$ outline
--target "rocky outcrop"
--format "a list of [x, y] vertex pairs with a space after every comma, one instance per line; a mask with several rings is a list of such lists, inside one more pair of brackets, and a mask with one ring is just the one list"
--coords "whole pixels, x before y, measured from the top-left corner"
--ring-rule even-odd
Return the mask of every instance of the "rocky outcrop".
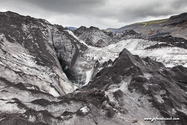
[[117, 118], [120, 117], [116, 114], [120, 113], [126, 116], [132, 116], [131, 119], [137, 119], [133, 122], [138, 123], [144, 120], [144, 124], [152, 124], [148, 121], [145, 121], [144, 118], [153, 118], [157, 117], [174, 118], [180, 118], [175, 121], [169, 120], [171, 121], [160, 122], [156, 122], [153, 124], [176, 124], [181, 125], [187, 123], [186, 119], [187, 115], [185, 110], [187, 105], [186, 106], [187, 99], [185, 83], [186, 77], [186, 68], [180, 66], [169, 69], [164, 67], [163, 64], [154, 61], [149, 58], [142, 59], [137, 56], [132, 56], [125, 48], [120, 54], [118, 58], [114, 61], [112, 66], [102, 69], [95, 77], [91, 83], [87, 86], [82, 89], [100, 89], [105, 92], [108, 97], [109, 103], [112, 108], [115, 112], [113, 115]]
[[78, 38], [84, 41], [85, 41], [86, 44], [97, 47], [103, 47], [109, 45], [109, 44], [111, 40], [111, 38], [98, 28], [91, 26], [90, 28], [82, 27], [81, 27], [74, 31], [75, 35], [79, 37]]
[[63, 30], [60, 33], [59, 31], [53, 32], [53, 41], [55, 49], [57, 53], [58, 58], [60, 62], [61, 66], [63, 70], [66, 74], [68, 78], [71, 82], [76, 82], [78, 78], [77, 78], [79, 74], [76, 72], [76, 68], [75, 66], [78, 61], [80, 56], [83, 55], [87, 48], [87, 46], [82, 43], [81, 43], [72, 35], [73, 33], [71, 31]]
[[159, 44], [161, 46], [158, 46], [158, 44], [155, 46], [150, 46], [149, 48], [153, 49], [154, 48], [160, 48], [168, 46], [169, 47], [177, 47], [187, 49], [187, 40], [183, 38], [174, 37], [170, 35], [166, 35], [161, 37], [156, 36], [152, 38], [148, 39], [152, 41], [158, 41], [163, 43]]
[[89, 28], [84, 27], [86, 26], [81, 26], [81, 27], [75, 30], [74, 33], [78, 38], [82, 40], [87, 44], [91, 46], [98, 47], [105, 47], [111, 44], [114, 44], [120, 41], [130, 39], [142, 38], [141, 34], [138, 33], [133, 30], [128, 31], [121, 33], [116, 33], [111, 31], [105, 30], [101, 30], [98, 28], [92, 26]]
[[165, 24], [165, 26], [178, 27], [183, 27], [187, 28], [185, 27], [187, 23], [187, 13], [183, 13], [178, 15], [172, 16], [171, 16]]
[[61, 69], [61, 66], [57, 58], [56, 52], [54, 48], [54, 41], [55, 37], [53, 34], [54, 31], [58, 32], [58, 28], [57, 28], [46, 21], [45, 20], [32, 18], [28, 16], [26, 17], [10, 12], [0, 13], [0, 49], [1, 53], [0, 58], [1, 58], [0, 63], [0, 67], [1, 69], [0, 78], [5, 79], [13, 84], [23, 83], [26, 88], [34, 89], [48, 93], [53, 94], [51, 95], [58, 96], [63, 95], [73, 91], [75, 89]]

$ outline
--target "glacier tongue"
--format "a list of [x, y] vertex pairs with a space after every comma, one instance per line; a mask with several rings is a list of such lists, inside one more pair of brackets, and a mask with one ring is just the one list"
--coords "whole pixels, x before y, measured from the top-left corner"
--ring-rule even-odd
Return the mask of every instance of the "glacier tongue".
[[[89, 82], [90, 77], [92, 77], [92, 74], [96, 74], [97, 73], [92, 70], [97, 61], [102, 65], [103, 63], [108, 61], [110, 60], [114, 61], [119, 55], [120, 52], [125, 48], [135, 55], [138, 55], [143, 58], [149, 57], [154, 60], [161, 62], [167, 67], [172, 67], [178, 65], [182, 65], [186, 67], [187, 67], [187, 50], [182, 48], [176, 47], [166, 47], [150, 49], [146, 49], [157, 44], [161, 44], [162, 42], [157, 41], [153, 41], [142, 39], [129, 39], [120, 41], [114, 44], [111, 44], [107, 46], [100, 48], [88, 45], [73, 34], [73, 32], [67, 30], [70, 35], [71, 35], [81, 43], [87, 46], [88, 47], [86, 51], [77, 59], [76, 66], [75, 70], [77, 70], [78, 74], [82, 74], [83, 78], [81, 81], [84, 84]], [[100, 69], [102, 69], [101, 66]]]
[[110, 60], [114, 61], [117, 58], [119, 53], [123, 48], [117, 50], [119, 51], [115, 52], [112, 51], [106, 47], [101, 48], [95, 47], [88, 45], [83, 41], [76, 37], [71, 31], [67, 30], [69, 34], [77, 40], [78, 40], [78, 42], [83, 44], [87, 46], [87, 48], [82, 55], [78, 57], [73, 68], [73, 69], [77, 74], [81, 76], [81, 79], [78, 79], [80, 80], [76, 82], [81, 82], [82, 84], [83, 85], [88, 84], [91, 79], [94, 73], [96, 62], [99, 62], [101, 66], [104, 62], [106, 62]]

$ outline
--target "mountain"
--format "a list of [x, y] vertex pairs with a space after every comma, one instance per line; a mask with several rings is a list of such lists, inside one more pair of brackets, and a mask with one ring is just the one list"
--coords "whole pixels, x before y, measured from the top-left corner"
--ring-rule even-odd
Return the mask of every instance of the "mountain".
[[186, 40], [187, 36], [186, 34], [187, 22], [187, 13], [183, 13], [179, 15], [172, 16], [168, 19], [158, 20], [151, 21], [139, 23], [134, 24], [126, 26], [123, 27], [118, 29], [116, 32], [122, 32], [130, 30], [132, 30], [132, 29], [141, 34], [147, 37], [162, 36], [162, 37], [166, 35], [170, 35], [174, 37], [178, 37], [185, 38]]
[[119, 47], [128, 49], [132, 54], [138, 55], [141, 57], [146, 58], [144, 57], [149, 57], [154, 60], [164, 63], [166, 67], [171, 67], [179, 65], [183, 65], [183, 66], [187, 67], [186, 63], [187, 53], [186, 51], [187, 47], [187, 41], [185, 35], [186, 26], [187, 26], [185, 22], [187, 21], [186, 14], [187, 13], [184, 13], [179, 15], [170, 17], [169, 19], [159, 20], [140, 23], [138, 23], [123, 27], [114, 32], [110, 32], [106, 30], [101, 30], [98, 28], [92, 27], [88, 28], [84, 27], [81, 27], [74, 31], [75, 35], [81, 40], [94, 47], [106, 47], [111, 45], [113, 50], [117, 48], [115, 48], [116, 46], [119, 51]]
[[91, 46], [98, 47], [105, 47], [111, 44], [114, 44], [122, 40], [124, 40], [132, 38], [143, 38], [138, 33], [133, 30], [128, 31], [121, 33], [114, 33], [113, 31], [103, 30], [100, 29], [96, 27], [91, 26], [90, 28], [87, 28], [83, 26], [81, 26], [81, 27], [73, 31], [76, 36], [81, 40], [85, 42], [87, 44]]
[[0, 13], [0, 37], [1, 43], [0, 41], [0, 46], [1, 56], [0, 54], [1, 62], [1, 72], [0, 74], [1, 78], [1, 82], [9, 82], [13, 85], [21, 85], [26, 88], [37, 91], [39, 90], [43, 92], [49, 93], [55, 96], [63, 95], [73, 91], [74, 88], [71, 82], [67, 79], [66, 75], [62, 72], [60, 63], [59, 63], [53, 43], [54, 36], [52, 32], [57, 32], [58, 28], [52, 25], [45, 20], [32, 18], [28, 16], [27, 17], [21, 16], [15, 13], [9, 12], [4, 13]]
[[[119, 57], [113, 62], [111, 66], [103, 69], [95, 76], [88, 86], [83, 87], [84, 90], [93, 89], [98, 89], [104, 91], [108, 98], [108, 103], [106, 107], [110, 112], [109, 117], [116, 119], [122, 119], [120, 120], [116, 120], [120, 125], [123, 120], [123, 124], [127, 124], [131, 123], [138, 124], [152, 124], [141, 121], [145, 118], [153, 118], [157, 116], [181, 118], [180, 121], [172, 122], [174, 121], [169, 121], [165, 123], [166, 124], [181, 124], [181, 122], [186, 123], [186, 113], [182, 112], [182, 107], [182, 103], [187, 101], [186, 94], [186, 87], [184, 87], [186, 84], [186, 73], [187, 69], [180, 66], [175, 67], [171, 68], [167, 68], [161, 63], [156, 62], [148, 58], [143, 58], [143, 59], [138, 56], [134, 56], [128, 51], [125, 48], [119, 55]], [[186, 109], [186, 104], [184, 104], [184, 109]], [[164, 124], [163, 122], [157, 124]], [[178, 78], [180, 77], [181, 81]], [[180, 106], [181, 108], [177, 108]]]
[[83, 26], [74, 31], [74, 34], [80, 39], [86, 42], [86, 44], [93, 46], [99, 47], [103, 47], [108, 45], [108, 44], [111, 40], [111, 38], [98, 28], [92, 26], [89, 28], [87, 28]]
[[[81, 125], [85, 124], [94, 125], [155, 125], [183, 125], [187, 123], [187, 68], [183, 67], [187, 65], [186, 58], [186, 38], [176, 37], [171, 34], [150, 36], [142, 33], [138, 33], [136, 29], [119, 32], [108, 32], [95, 27], [87, 28], [83, 26], [73, 31], [67, 29], [59, 25], [53, 25], [42, 19], [38, 19], [28, 16], [24, 16], [11, 12], [0, 13], [0, 73], [0, 125]], [[172, 17], [173, 22], [179, 21], [184, 19], [184, 15]], [[174, 26], [174, 23], [167, 23]]]

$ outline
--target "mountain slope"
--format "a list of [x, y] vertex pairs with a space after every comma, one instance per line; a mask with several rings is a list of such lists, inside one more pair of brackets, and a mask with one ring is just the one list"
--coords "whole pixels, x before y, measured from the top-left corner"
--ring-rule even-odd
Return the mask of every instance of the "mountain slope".
[[173, 74], [174, 77], [180, 77], [180, 75], [174, 72], [178, 72], [182, 71], [186, 75], [187, 68], [177, 67], [170, 69], [165, 68], [162, 64], [154, 61], [148, 58], [141, 59], [137, 56], [132, 56], [125, 48], [120, 54], [118, 58], [114, 61], [111, 67], [107, 67], [100, 71], [89, 85], [85, 87], [85, 89], [90, 88], [100, 89], [104, 90], [108, 97], [110, 101], [111, 106], [117, 110], [121, 111], [125, 111], [125, 113], [121, 113], [125, 116], [131, 116], [137, 120], [136, 122], [145, 118], [154, 118], [155, 114], [160, 117], [176, 117], [174, 118], [181, 117], [180, 121], [176, 121], [166, 122], [166, 124], [186, 124], [185, 116], [186, 117], [185, 113], [186, 105], [187, 98], [186, 97], [186, 89], [185, 85], [182, 81], [185, 80], [185, 79], [181, 77], [182, 82], [172, 78], [169, 74]]
[[182, 13], [182, 14], [170, 17], [169, 19], [158, 20], [146, 22], [138, 23], [122, 27], [123, 28], [117, 29], [119, 30], [115, 32], [122, 32], [130, 30], [132, 30], [132, 29], [139, 33], [140, 33], [145, 36], [148, 37], [158, 36], [171, 35], [174, 37], [178, 37], [185, 38], [186, 40], [187, 36], [186, 34], [187, 28], [187, 13]]
[[0, 13], [1, 18], [0, 19], [0, 44], [1, 58], [1, 71], [0, 75], [2, 79], [5, 79], [10, 82], [14, 84], [22, 83], [25, 87], [29, 87], [35, 90], [36, 88], [47, 93], [49, 93], [55, 96], [63, 95], [67, 93], [72, 92], [74, 89], [73, 85], [69, 81], [64, 73], [62, 72], [60, 64], [57, 58], [53, 43], [51, 30], [58, 30], [56, 28], [44, 20], [36, 19], [29, 17], [24, 17], [12, 12], [7, 12], [5, 13]]

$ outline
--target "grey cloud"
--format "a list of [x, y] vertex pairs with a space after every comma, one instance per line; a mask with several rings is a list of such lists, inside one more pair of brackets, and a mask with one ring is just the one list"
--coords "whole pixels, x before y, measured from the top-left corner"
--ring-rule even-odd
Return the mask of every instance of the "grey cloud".
[[134, 0], [119, 0], [121, 1], [113, 0], [15, 0], [7, 0], [1, 2], [0, 6], [0, 10], [4, 10], [3, 9], [17, 12], [21, 14], [34, 16], [35, 17], [44, 18], [52, 22], [50, 23], [57, 23], [63, 25], [76, 26], [81, 25], [87, 25], [101, 26], [101, 28], [104, 28], [116, 26], [123, 26], [132, 22], [139, 22], [145, 19], [149, 19], [149, 17], [155, 18], [162, 17], [164, 18], [175, 14], [179, 14], [184, 12], [187, 8], [187, 4], [186, 0], [138, 0], [140, 1]]
[[[121, 15], [126, 15], [124, 16], [119, 16], [118, 19], [121, 22], [138, 21], [140, 21], [145, 18], [150, 17], [156, 17], [154, 18], [161, 17], [168, 17], [168, 15], [172, 15], [176, 13], [180, 14], [180, 8], [187, 6], [186, 4], [187, 2], [184, 0], [179, 0], [179, 4], [177, 0], [168, 2], [170, 1], [169, 0], [165, 2], [162, 2], [164, 3], [158, 1], [153, 3], [150, 2], [148, 5], [145, 5], [140, 3], [140, 6], [132, 6], [124, 8]], [[174, 5], [178, 6], [178, 8], [176, 9], [174, 9]]]
[[172, 2], [171, 5], [173, 8], [177, 9], [187, 7], [187, 1], [185, 0], [176, 0]]
[[63, 14], [90, 14], [94, 12], [97, 8], [98, 7], [100, 7], [104, 5], [106, 1], [104, 0], [27, 0], [25, 1], [29, 3], [30, 4], [32, 4], [44, 9], [48, 11], [51, 11]]

